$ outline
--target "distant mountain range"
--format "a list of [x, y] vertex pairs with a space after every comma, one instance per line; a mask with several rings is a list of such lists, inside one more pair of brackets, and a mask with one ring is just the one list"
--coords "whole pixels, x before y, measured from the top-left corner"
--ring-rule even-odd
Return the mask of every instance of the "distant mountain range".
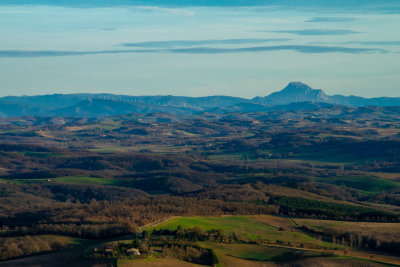
[[282, 90], [263, 97], [256, 97], [252, 99], [224, 96], [191, 97], [171, 96], [137, 96], [102, 94], [62, 94], [31, 96], [11, 96], [0, 98], [0, 117], [41, 116], [78, 117], [101, 117], [134, 113], [164, 113], [180, 115], [192, 115], [206, 112], [221, 114], [236, 112], [263, 112], [297, 110], [311, 110], [341, 106], [352, 107], [359, 107], [374, 106], [378, 107], [395, 106], [400, 106], [400, 98], [390, 98], [386, 97], [374, 98], [366, 98], [354, 96], [345, 96], [339, 95], [329, 96], [319, 89], [313, 89], [307, 85], [299, 82], [291, 82]]

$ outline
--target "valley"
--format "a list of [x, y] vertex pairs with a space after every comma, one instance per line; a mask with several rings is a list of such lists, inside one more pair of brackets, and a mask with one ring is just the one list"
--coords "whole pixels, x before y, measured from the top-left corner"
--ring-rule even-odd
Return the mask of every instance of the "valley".
[[[1, 266], [34, 266], [36, 260], [66, 255], [77, 266], [129, 266], [142, 263], [151, 266], [196, 264], [226, 266], [256, 266], [260, 264], [284, 266], [309, 266], [321, 264], [340, 264], [346, 266], [375, 266], [400, 264], [399, 258], [400, 184], [399, 167], [400, 125], [395, 115], [397, 111], [391, 107], [367, 107], [368, 113], [359, 108], [339, 114], [337, 108], [319, 108], [313, 109], [219, 114], [207, 112], [192, 116], [161, 113], [139, 114], [135, 113], [103, 118], [51, 117], [34, 116], [0, 119], [0, 236]], [[129, 248], [138, 248], [141, 255], [136, 257], [126, 254]], [[24, 244], [39, 244], [32, 250], [23, 249]], [[100, 252], [109, 247], [111, 252]]]

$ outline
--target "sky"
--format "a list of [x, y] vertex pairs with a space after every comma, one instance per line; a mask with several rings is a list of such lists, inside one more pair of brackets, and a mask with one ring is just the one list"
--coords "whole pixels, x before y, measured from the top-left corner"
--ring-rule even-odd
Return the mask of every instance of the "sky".
[[64, 93], [106, 93], [136, 95], [179, 95], [190, 96], [227, 95], [249, 98], [266, 95], [282, 89], [291, 81], [300, 81], [329, 94], [357, 95], [367, 97], [381, 96], [400, 97], [400, 1], [336, 1], [312, 0], [308, 6], [297, 0], [277, 1], [213, 1], [209, 0], [179, 1], [95, 1], [3, 0], [0, 4], [0, 96], [13, 95], [30, 95]]

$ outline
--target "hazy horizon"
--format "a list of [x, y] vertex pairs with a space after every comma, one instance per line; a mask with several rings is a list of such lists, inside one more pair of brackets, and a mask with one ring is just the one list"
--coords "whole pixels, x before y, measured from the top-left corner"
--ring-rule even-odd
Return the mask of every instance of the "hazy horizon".
[[[186, 97], [194, 97], [192, 98], [201, 97], [236, 97], [246, 99], [252, 99], [256, 97], [264, 97], [279, 91], [283, 90], [289, 83], [280, 88], [265, 95], [260, 95], [252, 97], [245, 97], [230, 95], [223, 94], [205, 95], [192, 96], [188, 95], [184, 95], [162, 94], [127, 94], [121, 93], [123, 94], [104, 92], [94, 92], [90, 93], [90, 92], [67, 93], [59, 93], [55, 92], [55, 93], [34, 94], [30, 94], [12, 95], [14, 94], [0, 96], [0, 98], [7, 97], [30, 97], [50, 95], [76, 95], [80, 94], [85, 95], [87, 94], [92, 95], [106, 95], [127, 96], [148, 97], [159, 96], [163, 96]], [[343, 94], [343, 96], [358, 96], [362, 97], [362, 96], [351, 93], [347, 94]], [[308, 84], [304, 83], [309, 86], [315, 90], [321, 90], [325, 92], [324, 88], [314, 88]], [[303, 83], [304, 82], [298, 81], [291, 81], [294, 82], [299, 82]], [[332, 94], [326, 94], [330, 96], [335, 96]], [[367, 98], [376, 98], [374, 97], [364, 97]], [[379, 97], [386, 97], [384, 96], [376, 96]]]
[[368, 97], [400, 97], [400, 33], [397, 29], [400, 21], [400, 4], [393, 1], [351, 1], [331, 1], [328, 6], [316, 0], [304, 5], [299, 1], [271, 1], [261, 6], [262, 1], [245, 2], [240, 1], [213, 3], [216, 1], [188, 1], [183, 4], [179, 1], [150, 1], [146, 2], [122, 0], [111, 3], [107, 1], [40, 1], [33, 5], [28, 1], [4, 1], [0, 6], [0, 96], [88, 93], [103, 93], [133, 95], [158, 95], [199, 96], [222, 95], [250, 98], [268, 95], [285, 87], [289, 82], [300, 81], [316, 89], [323, 89], [327, 95], [341, 94]]

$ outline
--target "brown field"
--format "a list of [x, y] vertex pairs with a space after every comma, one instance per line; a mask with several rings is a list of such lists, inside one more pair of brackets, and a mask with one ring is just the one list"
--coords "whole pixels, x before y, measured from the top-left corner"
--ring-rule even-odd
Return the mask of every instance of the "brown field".
[[152, 267], [187, 267], [202, 266], [183, 261], [171, 258], [157, 258], [159, 259], [143, 260], [133, 260], [125, 262], [119, 263], [118, 266], [121, 267], [141, 266]]
[[382, 178], [390, 180], [399, 181], [400, 179], [400, 174], [398, 173], [392, 173], [376, 172], [367, 172], [368, 175], [376, 176]]
[[[370, 251], [356, 250], [351, 250], [347, 256], [347, 257], [351, 257], [356, 258], [360, 260], [370, 261], [373, 260], [375, 265], [360, 265], [363, 266], [381, 266], [380, 263], [385, 264], [392, 264], [396, 266], [400, 266], [400, 257], [383, 253], [374, 252]], [[335, 250], [329, 249], [331, 250], [324, 250], [331, 252], [335, 255], [341, 257], [345, 257], [345, 255], [344, 251], [340, 250]], [[323, 250], [317, 249], [307, 249], [295, 248], [299, 250], [304, 250], [318, 252], [323, 252]], [[338, 266], [336, 265], [326, 265], [329, 266]], [[280, 247], [285, 248], [284, 246], [280, 246]]]
[[228, 255], [223, 255], [225, 256], [219, 257], [221, 266], [238, 267], [276, 267], [280, 266], [285, 267], [335, 267], [339, 266], [344, 267], [375, 267], [386, 266], [375, 262], [358, 260], [326, 258], [309, 258], [288, 262], [278, 263], [274, 263], [260, 262], [242, 259], [233, 257]]
[[246, 260], [238, 258], [232, 257], [233, 256], [224, 255], [223, 257], [219, 257], [220, 263], [222, 266], [239, 267], [259, 267], [270, 266], [274, 266], [273, 264], [269, 263], [258, 262], [254, 261]]
[[271, 194], [280, 196], [299, 197], [315, 200], [327, 202], [331, 202], [341, 204], [357, 206], [362, 206], [362, 205], [348, 201], [335, 200], [325, 196], [316, 194], [315, 193], [307, 192], [300, 190], [277, 185], [269, 184], [268, 186], [262, 187], [264, 188], [262, 189]]
[[272, 266], [295, 267], [335, 267], [339, 266], [344, 267], [371, 267], [386, 266], [377, 263], [364, 261], [354, 260], [335, 259], [325, 258], [311, 258], [307, 259], [304, 259], [278, 265], [270, 265]]
[[293, 219], [297, 224], [301, 226], [303, 225], [319, 230], [331, 229], [340, 232], [351, 232], [360, 233], [366, 235], [376, 236], [389, 241], [396, 241], [400, 240], [400, 223], [385, 223], [363, 222], [354, 222], [338, 221], [324, 220], [302, 219]]
[[396, 266], [400, 266], [400, 257], [393, 256], [384, 254], [384, 253], [381, 254], [372, 252], [364, 251], [351, 251], [349, 254], [349, 256], [359, 258], [369, 260], [367, 259], [371, 259], [375, 261], [380, 262], [387, 264], [392, 264]]

